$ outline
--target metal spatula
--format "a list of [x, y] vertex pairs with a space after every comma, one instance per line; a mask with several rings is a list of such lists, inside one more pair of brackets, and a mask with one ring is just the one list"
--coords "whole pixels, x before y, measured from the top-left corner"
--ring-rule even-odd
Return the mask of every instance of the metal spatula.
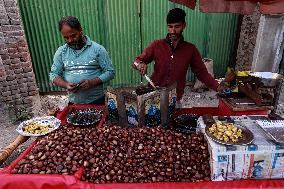
[[146, 80], [147, 80], [150, 84], [155, 90], [157, 88], [154, 84], [152, 80], [149, 78], [147, 74], [144, 75], [144, 76]]
[[[145, 78], [150, 84], [154, 89], [158, 89], [157, 88], [153, 82], [149, 77], [147, 74], [142, 75], [145, 77]], [[136, 63], [135, 61], [134, 64], [137, 68], [138, 64], [137, 61]]]

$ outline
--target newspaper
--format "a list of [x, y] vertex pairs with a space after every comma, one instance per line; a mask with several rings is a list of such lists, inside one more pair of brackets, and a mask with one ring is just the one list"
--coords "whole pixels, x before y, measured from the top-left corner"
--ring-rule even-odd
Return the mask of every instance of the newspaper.
[[[224, 145], [217, 143], [210, 138], [205, 134], [205, 127], [206, 127], [201, 116], [198, 121], [198, 126], [201, 132], [204, 133], [205, 137], [208, 142], [208, 147], [210, 155], [211, 179], [215, 181], [224, 180], [249, 179], [269, 179], [284, 178], [284, 150], [283, 146], [278, 145], [274, 143], [271, 139], [267, 137], [263, 130], [258, 126], [256, 122], [248, 117], [244, 116], [235, 116], [231, 117], [235, 123], [245, 127], [251, 131], [254, 135], [254, 139], [252, 143], [248, 145], [236, 146], [230, 146]], [[217, 116], [213, 118], [217, 121]]]

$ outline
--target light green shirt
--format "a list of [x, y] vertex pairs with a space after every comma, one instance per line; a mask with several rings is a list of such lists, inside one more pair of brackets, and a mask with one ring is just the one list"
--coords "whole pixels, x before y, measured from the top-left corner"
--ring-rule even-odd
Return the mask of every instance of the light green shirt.
[[[114, 78], [115, 72], [110, 58], [107, 52], [104, 47], [91, 40], [86, 36], [87, 40], [86, 45], [80, 50], [75, 50], [71, 48], [66, 44], [58, 48], [54, 56], [53, 63], [49, 76], [52, 82], [56, 77], [61, 77], [67, 82], [78, 84], [82, 79], [91, 79], [100, 78], [104, 83]], [[104, 95], [104, 88], [102, 84], [87, 90], [80, 90], [75, 93], [69, 93], [69, 101], [76, 104], [88, 104], [100, 98]]]

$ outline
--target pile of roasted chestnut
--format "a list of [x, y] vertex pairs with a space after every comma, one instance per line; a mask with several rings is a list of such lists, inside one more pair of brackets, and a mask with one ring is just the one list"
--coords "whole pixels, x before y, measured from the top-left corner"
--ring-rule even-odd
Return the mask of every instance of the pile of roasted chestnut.
[[88, 133], [91, 131], [87, 128], [81, 128], [75, 127], [69, 126], [71, 127], [63, 127], [39, 139], [37, 143], [26, 157], [22, 159], [12, 171], [12, 173], [27, 174], [74, 174], [83, 163], [83, 160], [89, 155], [86, 149], [87, 145], [92, 146], [92, 142], [88, 139]]
[[85, 169], [83, 174], [81, 180], [96, 183], [111, 183], [118, 182], [122, 183], [143, 182], [172, 182], [201, 181], [210, 179], [209, 153], [207, 147], [207, 143], [201, 134], [197, 134], [185, 135], [168, 130], [157, 128], [123, 128], [118, 126], [104, 127], [98, 128], [62, 128], [62, 129], [42, 138], [27, 157], [22, 160], [13, 171], [15, 173], [37, 173], [44, 174], [49, 173], [72, 174], [81, 166], [83, 165]]

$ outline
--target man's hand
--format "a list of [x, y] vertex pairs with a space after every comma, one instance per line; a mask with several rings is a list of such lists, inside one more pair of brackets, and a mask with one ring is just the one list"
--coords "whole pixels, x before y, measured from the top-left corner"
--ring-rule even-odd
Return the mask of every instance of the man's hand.
[[93, 84], [92, 80], [81, 80], [80, 83], [79, 87], [80, 85], [80, 89], [85, 90], [92, 88], [94, 86], [94, 82]]
[[231, 91], [230, 87], [229, 87], [225, 85], [223, 85], [225, 84], [221, 82], [217, 88], [217, 92], [220, 94], [226, 95], [231, 94], [232, 91]]
[[77, 88], [76, 89], [77, 85], [78, 84], [66, 82], [62, 77], [56, 77], [53, 81], [53, 83], [57, 86], [67, 89], [67, 91], [72, 92], [76, 92]]
[[217, 88], [217, 92], [219, 92], [219, 93], [223, 91], [224, 87], [224, 85], [219, 84]]
[[96, 86], [102, 83], [102, 80], [98, 78], [94, 79], [88, 80], [81, 80], [80, 82], [80, 86], [79, 84], [80, 89], [85, 90], [87, 90]]
[[67, 83], [66, 81], [66, 85], [65, 88], [70, 92], [76, 92], [77, 90], [77, 84], [73, 83]]
[[147, 64], [146, 64], [142, 62], [139, 63], [135, 62], [134, 61], [133, 67], [139, 71], [141, 71], [139, 72], [143, 75], [145, 75], [147, 71]]

